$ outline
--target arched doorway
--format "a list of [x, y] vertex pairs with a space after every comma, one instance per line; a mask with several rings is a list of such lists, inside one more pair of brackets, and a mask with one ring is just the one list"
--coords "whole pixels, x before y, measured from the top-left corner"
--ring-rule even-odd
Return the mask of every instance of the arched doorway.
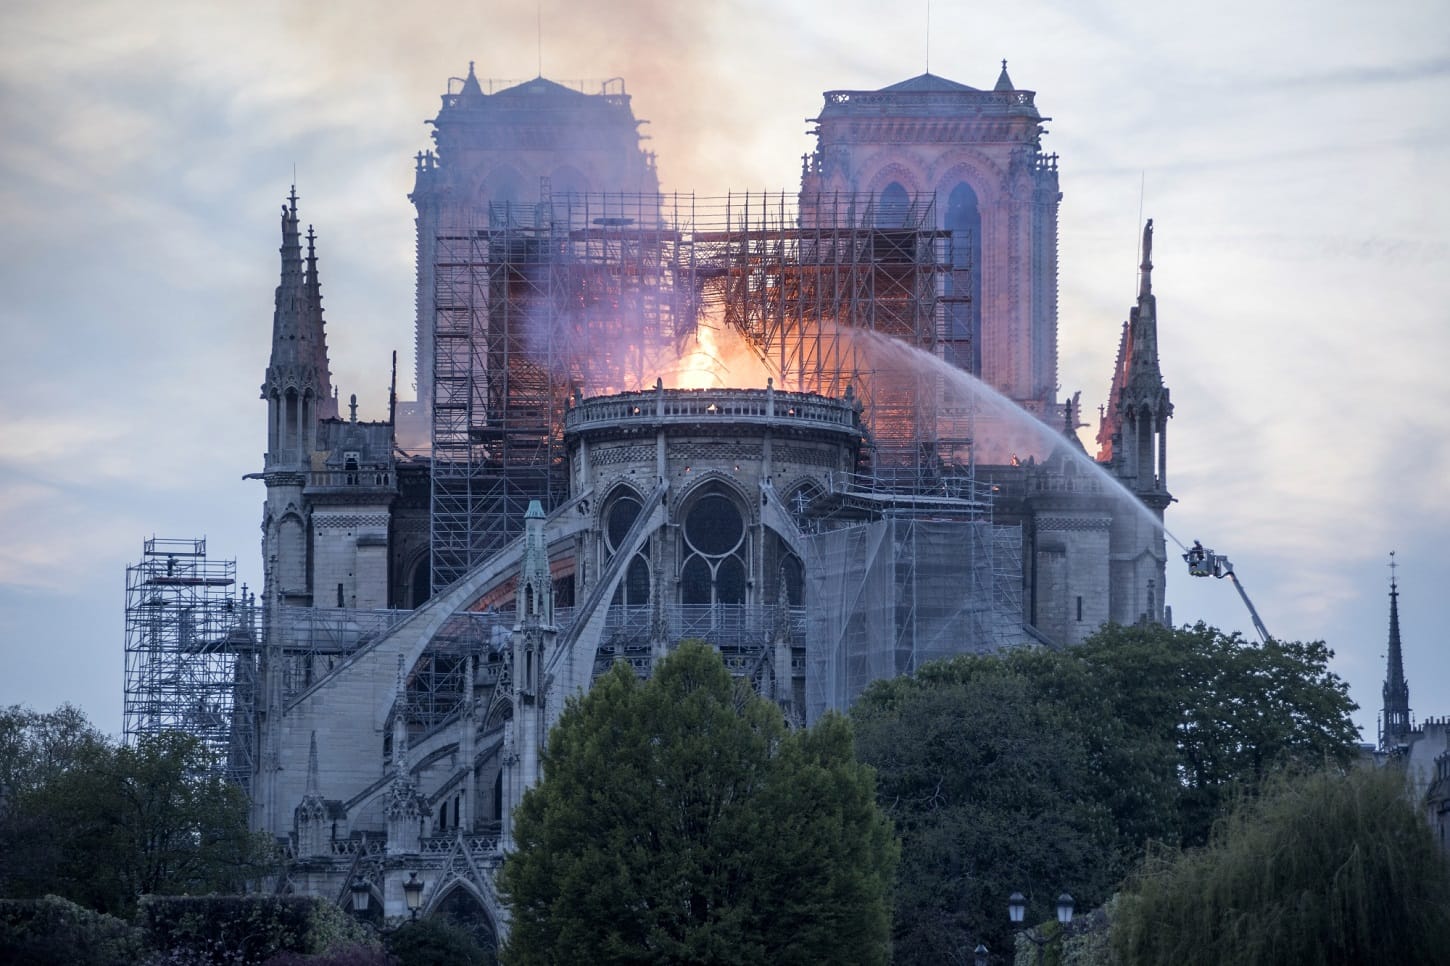
[[482, 948], [492, 953], [497, 953], [498, 941], [497, 932], [487, 909], [475, 893], [461, 882], [455, 882], [437, 903], [433, 905], [428, 916], [442, 919], [453, 925], [469, 932]]

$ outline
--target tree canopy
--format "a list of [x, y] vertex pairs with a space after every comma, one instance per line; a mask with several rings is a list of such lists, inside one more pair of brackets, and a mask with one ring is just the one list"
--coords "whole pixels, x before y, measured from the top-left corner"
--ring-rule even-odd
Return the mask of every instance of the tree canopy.
[[526, 793], [514, 816], [517, 850], [508, 857], [500, 879], [512, 911], [511, 934], [500, 958], [510, 965], [555, 962], [624, 963], [885, 963], [889, 957], [890, 888], [898, 849], [889, 824], [877, 805], [872, 771], [855, 761], [850, 724], [833, 715], [807, 731], [788, 732], [777, 707], [731, 679], [719, 656], [706, 645], [686, 642], [643, 682], [621, 661], [581, 699], [572, 701], [549, 736], [540, 784]]
[[1332, 770], [1271, 779], [1261, 797], [1240, 799], [1206, 848], [1152, 856], [1117, 905], [1112, 937], [1125, 963], [1237, 966], [1442, 962], [1450, 947], [1450, 870], [1409, 799], [1402, 771], [1362, 767], [1343, 772]]
[[903, 848], [893, 933], [897, 962], [949, 962], [980, 941], [995, 951], [1012, 948], [1005, 900], [1015, 890], [1029, 898], [1029, 921], [1051, 920], [1054, 897], [1068, 890], [1083, 910], [1104, 901], [1153, 841], [1178, 846], [1204, 842], [1221, 807], [1242, 789], [1255, 787], [1279, 766], [1296, 761], [1348, 763], [1357, 739], [1345, 684], [1326, 668], [1331, 654], [1324, 645], [1277, 642], [1260, 646], [1202, 625], [1177, 630], [1155, 626], [1107, 627], [1078, 647], [1063, 650], [1025, 649], [997, 655], [965, 656], [924, 666], [913, 676], [874, 683], [852, 709], [860, 758], [877, 769], [881, 801], [899, 828]]
[[244, 881], [257, 873], [269, 854], [265, 842], [247, 829], [247, 802], [242, 790], [221, 776], [208, 750], [198, 739], [176, 732], [141, 737], [134, 745], [116, 745], [94, 730], [79, 712], [67, 707], [47, 715], [13, 707], [0, 714], [0, 851], [0, 893], [19, 898], [55, 893], [102, 912], [129, 914], [140, 895], [239, 891]]

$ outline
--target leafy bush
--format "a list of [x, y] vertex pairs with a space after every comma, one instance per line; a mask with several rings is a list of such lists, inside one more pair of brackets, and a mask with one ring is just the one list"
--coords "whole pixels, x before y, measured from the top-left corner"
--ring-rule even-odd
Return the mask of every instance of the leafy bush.
[[386, 937], [387, 949], [402, 966], [493, 966], [494, 957], [480, 946], [467, 930], [439, 918], [427, 918], [406, 923]]
[[53, 894], [40, 899], [0, 900], [0, 962], [30, 966], [110, 966], [115, 963], [132, 962], [139, 958], [142, 947], [140, 931], [123, 920], [85, 908]]
[[309, 955], [288, 951], [279, 953], [267, 960], [265, 966], [397, 966], [398, 960], [379, 947], [353, 944], [346, 944], [316, 955]]
[[371, 932], [332, 903], [315, 897], [269, 896], [143, 897], [139, 912], [148, 947], [163, 958], [148, 961], [167, 966], [259, 964], [280, 952], [317, 954], [350, 944], [364, 946], [375, 945]]

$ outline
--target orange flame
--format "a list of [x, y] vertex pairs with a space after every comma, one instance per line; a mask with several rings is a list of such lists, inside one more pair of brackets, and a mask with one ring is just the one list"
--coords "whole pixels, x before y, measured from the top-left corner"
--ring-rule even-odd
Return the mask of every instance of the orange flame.
[[661, 376], [665, 387], [683, 389], [730, 388], [765, 388], [767, 380], [773, 376], [771, 369], [738, 330], [724, 323], [722, 310], [712, 310], [699, 318], [692, 346], [680, 359], [664, 367]]

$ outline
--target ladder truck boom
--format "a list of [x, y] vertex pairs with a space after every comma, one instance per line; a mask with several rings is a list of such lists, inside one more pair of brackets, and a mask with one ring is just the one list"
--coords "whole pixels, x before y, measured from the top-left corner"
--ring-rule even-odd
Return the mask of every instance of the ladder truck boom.
[[1267, 643], [1271, 637], [1235, 572], [1233, 565], [1228, 558], [1202, 546], [1199, 541], [1195, 541], [1193, 547], [1182, 556], [1188, 565], [1190, 575], [1200, 577], [1229, 578], [1232, 582], [1250, 614], [1254, 626], [1262, 641]]

